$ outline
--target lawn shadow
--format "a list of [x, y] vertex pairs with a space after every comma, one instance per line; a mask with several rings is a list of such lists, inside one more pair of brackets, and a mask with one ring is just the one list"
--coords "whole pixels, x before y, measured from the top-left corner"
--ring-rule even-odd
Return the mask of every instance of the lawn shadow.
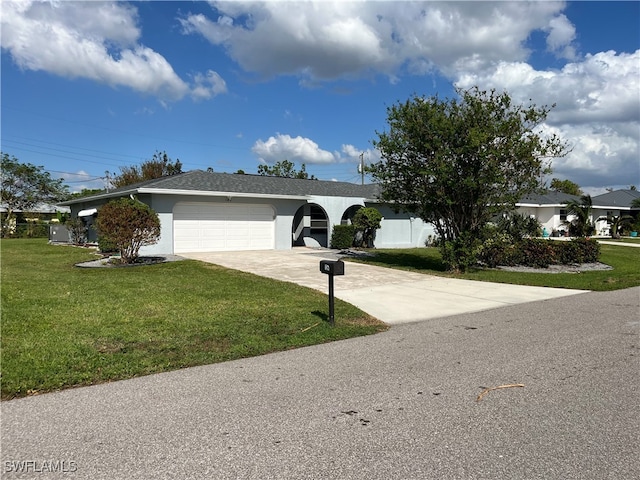
[[448, 271], [441, 259], [417, 254], [402, 252], [376, 252], [372, 257], [368, 258], [364, 257], [358, 260], [365, 262], [371, 261], [378, 264], [386, 265], [392, 267], [398, 267], [419, 270], [426, 270], [442, 272]]

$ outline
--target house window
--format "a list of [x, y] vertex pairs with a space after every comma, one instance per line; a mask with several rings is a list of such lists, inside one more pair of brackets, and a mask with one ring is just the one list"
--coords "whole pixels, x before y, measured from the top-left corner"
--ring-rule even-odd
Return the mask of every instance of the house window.
[[565, 209], [560, 209], [560, 220], [562, 221], [566, 221], [567, 219], [567, 210]]

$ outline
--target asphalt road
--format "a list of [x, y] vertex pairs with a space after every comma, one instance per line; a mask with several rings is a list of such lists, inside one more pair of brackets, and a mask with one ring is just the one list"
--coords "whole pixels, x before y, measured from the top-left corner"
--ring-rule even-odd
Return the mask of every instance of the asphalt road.
[[[264, 356], [11, 401], [2, 403], [2, 478], [169, 479], [607, 479], [622, 480], [640, 478], [640, 287], [608, 293], [588, 293], [396, 326], [382, 334]], [[479, 403], [476, 398], [483, 388], [515, 383], [526, 386], [489, 391]]]

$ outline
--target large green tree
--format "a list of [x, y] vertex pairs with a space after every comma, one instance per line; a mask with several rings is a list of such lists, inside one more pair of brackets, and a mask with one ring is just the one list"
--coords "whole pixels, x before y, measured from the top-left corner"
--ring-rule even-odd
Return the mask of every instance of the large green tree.
[[508, 93], [482, 91], [476, 87], [468, 90], [457, 90], [458, 98], [446, 99], [416, 96], [387, 108], [388, 130], [377, 133], [378, 139], [372, 143], [381, 153], [381, 160], [371, 166], [369, 171], [382, 187], [381, 199], [391, 202], [397, 209], [414, 213], [425, 221], [433, 224], [440, 237], [444, 259], [452, 270], [462, 270], [474, 262], [474, 250], [487, 223], [497, 214], [514, 209], [517, 201], [525, 194], [538, 189], [542, 175], [550, 171], [550, 158], [566, 154], [566, 144], [555, 135], [546, 135], [539, 130], [550, 109], [546, 107], [515, 105]]
[[317, 179], [312, 174], [310, 177], [306, 170], [306, 165], [302, 163], [300, 170], [295, 170], [295, 164], [287, 160], [282, 160], [284, 161], [277, 162], [272, 166], [262, 164], [258, 166], [258, 174], [264, 176], [273, 176], [289, 178], [306, 179]]
[[151, 159], [145, 161], [140, 165], [136, 165], [124, 167], [120, 167], [121, 171], [119, 175], [115, 175], [111, 180], [111, 184], [117, 188], [149, 180], [182, 173], [182, 164], [177, 158], [175, 162], [164, 152], [156, 151]]
[[1, 201], [6, 210], [5, 222], [8, 222], [13, 216], [16, 211], [28, 212], [40, 204], [52, 204], [66, 199], [69, 195], [67, 186], [63, 184], [64, 179], [53, 179], [49, 172], [44, 171], [44, 167], [26, 163], [21, 163], [17, 158], [6, 153], [1, 153], [2, 158], [1, 163], [0, 175], [2, 188], [1, 193]]
[[578, 184], [567, 179], [561, 180], [557, 178], [552, 178], [550, 185], [550, 189], [554, 191], [560, 192], [572, 195], [579, 196], [583, 195], [583, 192]]

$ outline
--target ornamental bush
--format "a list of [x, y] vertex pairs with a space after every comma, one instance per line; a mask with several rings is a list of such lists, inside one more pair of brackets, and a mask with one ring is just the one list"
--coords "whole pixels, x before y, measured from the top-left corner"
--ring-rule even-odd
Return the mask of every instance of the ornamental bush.
[[486, 240], [480, 248], [478, 258], [480, 262], [490, 268], [498, 266], [512, 266], [519, 265], [540, 268], [545, 268], [551, 265], [558, 264], [562, 265], [588, 263], [595, 263], [599, 261], [600, 247], [596, 240], [591, 239], [579, 238], [569, 241], [556, 241], [540, 239], [526, 239], [513, 243], [509, 237], [504, 234], [500, 234]]
[[333, 231], [331, 237], [331, 248], [338, 249], [347, 249], [353, 246], [355, 235], [356, 229], [354, 225], [333, 225]]
[[143, 246], [157, 243], [160, 236], [160, 223], [158, 215], [147, 205], [137, 200], [126, 198], [121, 198], [109, 202], [100, 208], [96, 221], [96, 225], [100, 238], [106, 243], [115, 245], [120, 255], [122, 263], [127, 264], [134, 263], [139, 255], [139, 249]]
[[381, 227], [381, 222], [383, 218], [380, 212], [376, 209], [372, 207], [359, 208], [355, 214], [352, 221], [357, 231], [362, 232], [362, 239], [360, 247], [373, 248], [376, 230]]

